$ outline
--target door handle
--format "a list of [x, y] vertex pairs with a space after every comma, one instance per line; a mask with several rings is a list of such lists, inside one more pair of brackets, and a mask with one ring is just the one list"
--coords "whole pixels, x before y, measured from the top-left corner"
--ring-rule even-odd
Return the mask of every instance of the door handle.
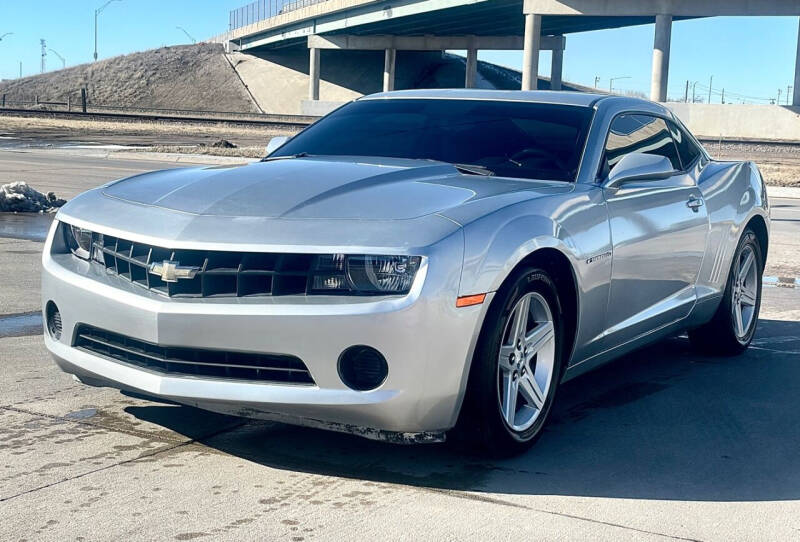
[[693, 196], [687, 201], [686, 205], [695, 212], [699, 212], [699, 208], [704, 205], [704, 201], [700, 198], [699, 198]]

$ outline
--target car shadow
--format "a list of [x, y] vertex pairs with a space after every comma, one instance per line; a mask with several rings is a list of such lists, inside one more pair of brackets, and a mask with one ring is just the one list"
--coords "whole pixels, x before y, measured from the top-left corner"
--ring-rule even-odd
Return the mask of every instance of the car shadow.
[[[539, 442], [527, 453], [508, 460], [492, 460], [468, 455], [447, 445], [402, 446], [370, 441], [353, 436], [265, 422], [249, 422], [235, 429], [198, 440], [208, 447], [272, 468], [432, 488], [497, 493], [720, 501], [790, 500], [800, 498], [800, 349], [800, 322], [761, 320], [754, 345], [740, 357], [708, 358], [693, 353], [685, 336], [666, 340], [565, 384], [560, 390], [552, 420]], [[177, 430], [175, 420], [186, 419], [174, 411], [188, 407], [162, 405], [126, 408], [131, 415]]]

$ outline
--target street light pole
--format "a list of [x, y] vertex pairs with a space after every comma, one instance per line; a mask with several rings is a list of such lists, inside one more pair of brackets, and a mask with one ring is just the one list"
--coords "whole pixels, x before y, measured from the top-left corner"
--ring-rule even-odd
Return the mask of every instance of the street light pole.
[[713, 80], [713, 75], [710, 76], [708, 95], [708, 101], [707, 103], [711, 104], [711, 99]]
[[613, 82], [616, 80], [626, 79], [630, 79], [632, 77], [630, 76], [621, 76], [619, 77], [610, 78], [609, 81], [609, 93], [613, 93]]
[[192, 42], [192, 43], [196, 44], [197, 42], [195, 38], [187, 31], [182, 27], [180, 26], [176, 26], [176, 29], [178, 29], [182, 31]]
[[95, 10], [94, 17], [94, 61], [96, 61], [98, 57], [97, 47], [98, 37], [98, 15], [111, 3], [115, 1], [122, 1], [120, 0], [109, 0], [104, 4]]
[[13, 32], [8, 32], [1, 35], [0, 36], [0, 41], [7, 36], [12, 35], [13, 35]]

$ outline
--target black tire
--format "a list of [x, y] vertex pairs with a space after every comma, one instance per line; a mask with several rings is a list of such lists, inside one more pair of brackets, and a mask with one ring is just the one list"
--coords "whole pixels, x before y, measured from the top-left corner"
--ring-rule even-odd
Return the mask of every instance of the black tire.
[[[758, 239], [754, 232], [748, 228], [742, 234], [729, 271], [728, 278], [721, 302], [711, 321], [706, 324], [688, 332], [691, 345], [698, 351], [706, 355], [719, 356], [728, 356], [741, 354], [750, 345], [756, 330], [761, 301], [763, 265], [762, 252]], [[733, 313], [734, 293], [736, 277], [735, 271], [740, 262], [741, 256], [750, 247], [755, 255], [757, 291], [753, 317], [744, 336], [738, 336], [735, 330], [736, 326]]]
[[[460, 445], [476, 446], [479, 453], [497, 457], [507, 457], [527, 451], [540, 437], [548, 419], [564, 369], [563, 340], [564, 335], [562, 310], [556, 286], [546, 271], [538, 268], [529, 267], [516, 271], [498, 292], [486, 316], [472, 361], [466, 395], [461, 410], [458, 423], [451, 436]], [[552, 314], [555, 343], [555, 359], [552, 371], [552, 380], [539, 413], [532, 426], [521, 432], [517, 432], [507, 425], [499, 407], [498, 370], [498, 355], [511, 311], [522, 297], [531, 292], [539, 293], [546, 301]]]

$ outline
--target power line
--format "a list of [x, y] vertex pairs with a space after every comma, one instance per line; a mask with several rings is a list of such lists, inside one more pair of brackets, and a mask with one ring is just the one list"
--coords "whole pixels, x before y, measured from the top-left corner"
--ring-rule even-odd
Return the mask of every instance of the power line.
[[[743, 94], [731, 91], [727, 88], [724, 93], [729, 96], [744, 99], [763, 101], [768, 102], [774, 100], [774, 98], [768, 97], [762, 97]], [[701, 83], [697, 83], [697, 87], [703, 90], [710, 91], [712, 95], [722, 95], [721, 91], [711, 89], [707, 86]]]

